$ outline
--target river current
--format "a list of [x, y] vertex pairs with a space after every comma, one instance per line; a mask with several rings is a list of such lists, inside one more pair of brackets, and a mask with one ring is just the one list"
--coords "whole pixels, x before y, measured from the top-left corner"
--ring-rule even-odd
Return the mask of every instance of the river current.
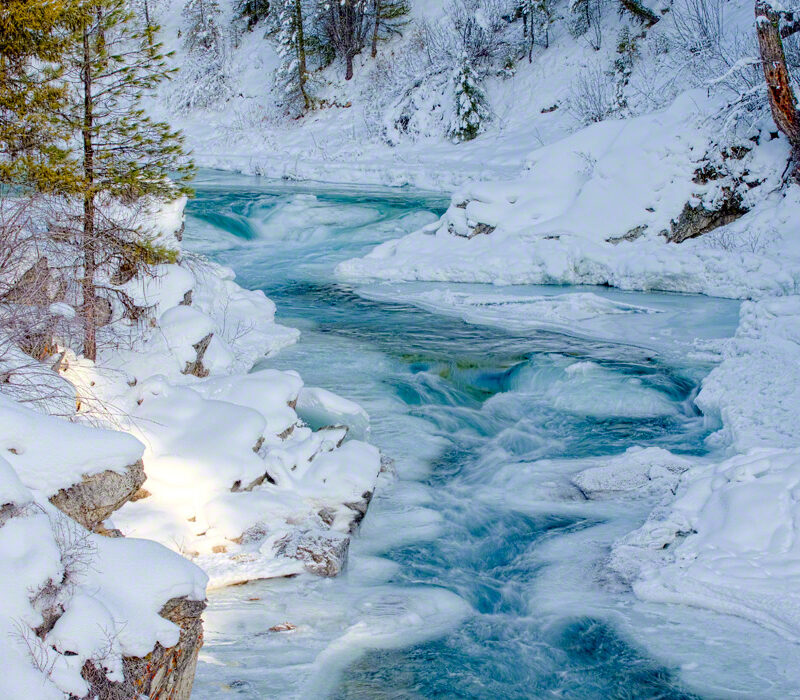
[[[738, 302], [698, 297], [565, 287], [496, 288], [442, 283], [349, 285], [335, 278], [335, 264], [432, 221], [448, 204], [441, 195], [409, 190], [282, 183], [204, 171], [188, 209], [186, 247], [236, 269], [239, 284], [263, 291], [278, 304], [278, 321], [302, 329], [301, 341], [260, 366], [298, 370], [308, 385], [324, 387], [362, 404], [372, 417], [370, 440], [396, 461], [398, 478], [384, 478], [352, 548], [348, 571], [337, 580], [305, 578], [259, 582], [212, 592], [194, 698], [604, 698], [789, 697], [792, 675], [782, 640], [744, 621], [682, 606], [644, 604], [606, 572], [603, 561], [613, 540], [641, 525], [654, 503], [644, 500], [585, 501], [568, 482], [576, 460], [618, 454], [633, 446], [658, 446], [683, 455], [707, 455], [711, 426], [692, 403], [700, 382], [713, 366], [713, 347], [736, 330]], [[584, 294], [653, 311], [582, 317], [569, 324], [537, 324], [506, 304], [481, 304], [475, 319], [418, 300], [447, 298], [447, 294], [545, 299]], [[285, 620], [298, 627], [292, 633], [271, 633], [268, 628]]]

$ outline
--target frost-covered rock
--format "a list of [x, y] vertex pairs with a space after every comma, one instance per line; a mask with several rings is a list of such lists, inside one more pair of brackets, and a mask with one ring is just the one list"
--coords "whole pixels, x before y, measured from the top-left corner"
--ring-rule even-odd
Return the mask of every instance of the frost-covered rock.
[[674, 492], [680, 480], [680, 475], [691, 467], [691, 461], [660, 448], [631, 447], [624, 454], [607, 459], [604, 464], [587, 468], [574, 476], [571, 481], [587, 499], [618, 498], [632, 495], [645, 496], [662, 495], [667, 492]]
[[335, 577], [341, 573], [346, 564], [350, 541], [348, 537], [340, 533], [325, 531], [305, 530], [307, 531], [293, 531], [280, 539], [273, 545], [276, 556], [301, 561], [307, 572], [324, 577]]

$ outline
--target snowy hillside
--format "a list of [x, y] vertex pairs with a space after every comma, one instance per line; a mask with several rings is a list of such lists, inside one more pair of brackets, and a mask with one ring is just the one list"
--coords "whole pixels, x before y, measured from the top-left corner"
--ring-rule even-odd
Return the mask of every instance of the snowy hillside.
[[[199, 659], [204, 692], [273, 695], [322, 698], [347, 666], [351, 688], [377, 697], [420, 687], [419, 697], [581, 693], [667, 696], [713, 669], [715, 680], [751, 650], [737, 639], [720, 659], [686, 663], [686, 647], [705, 634], [685, 622], [693, 615], [769, 637], [752, 662], [769, 689], [775, 655], [792, 659], [800, 635], [800, 201], [800, 4], [738, 0], [103, 0], [95, 14], [50, 18], [57, 30], [26, 38], [38, 25], [17, 0], [0, 11], [4, 82], [0, 81], [0, 692], [2, 698], [189, 697]], [[178, 129], [197, 166], [264, 176], [265, 180], [201, 177], [187, 228], [190, 162]], [[214, 651], [200, 657], [207, 590], [225, 588], [210, 616]], [[552, 631], [574, 617], [609, 637]], [[368, 511], [377, 513], [364, 540], [355, 537]], [[263, 184], [307, 180], [295, 189]], [[158, 42], [169, 52], [166, 79]], [[773, 687], [792, 685], [792, 668]]]

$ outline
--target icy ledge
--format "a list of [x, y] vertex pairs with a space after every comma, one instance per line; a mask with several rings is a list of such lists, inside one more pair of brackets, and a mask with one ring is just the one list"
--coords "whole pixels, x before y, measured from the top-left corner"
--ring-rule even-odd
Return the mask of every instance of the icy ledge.
[[676, 489], [678, 499], [668, 498], [639, 529], [615, 542], [609, 564], [643, 600], [693, 605], [750, 619], [796, 642], [800, 642], [800, 440], [796, 420], [800, 405], [800, 296], [743, 304], [740, 325], [720, 365], [707, 377], [697, 401], [710, 420], [722, 425], [711, 441], [732, 446], [739, 454], [718, 464], [696, 465], [684, 472]]

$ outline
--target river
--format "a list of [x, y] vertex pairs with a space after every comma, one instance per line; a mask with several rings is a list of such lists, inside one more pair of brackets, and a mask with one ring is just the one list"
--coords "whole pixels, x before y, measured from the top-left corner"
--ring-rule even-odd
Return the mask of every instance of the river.
[[[646, 499], [586, 501], [569, 482], [574, 460], [620, 454], [631, 446], [659, 446], [684, 455], [705, 455], [711, 429], [691, 400], [713, 363], [713, 352], [698, 352], [697, 337], [710, 348], [736, 330], [738, 302], [690, 296], [565, 287], [490, 288], [478, 285], [426, 284], [347, 285], [334, 277], [335, 264], [432, 221], [448, 204], [440, 194], [413, 191], [275, 182], [203, 171], [188, 212], [185, 246], [235, 269], [241, 285], [262, 290], [278, 304], [278, 321], [302, 329], [301, 342], [260, 365], [299, 371], [308, 385], [322, 386], [361, 403], [373, 417], [370, 440], [397, 462], [398, 479], [384, 478], [352, 549], [348, 571], [336, 581], [307, 578], [259, 582], [211, 593], [194, 696], [198, 698], [620, 698], [783, 697], [791, 690], [790, 660], [780, 639], [746, 622], [700, 610], [642, 603], [603, 568], [612, 541], [641, 524], [654, 503]], [[535, 306], [479, 303], [469, 324], [452, 308], [429, 303], [453, 293], [487, 299], [580, 300], [587, 293], [630, 310], [562, 323], [536, 324]], [[292, 633], [270, 633], [268, 628], [287, 620], [298, 628]]]

